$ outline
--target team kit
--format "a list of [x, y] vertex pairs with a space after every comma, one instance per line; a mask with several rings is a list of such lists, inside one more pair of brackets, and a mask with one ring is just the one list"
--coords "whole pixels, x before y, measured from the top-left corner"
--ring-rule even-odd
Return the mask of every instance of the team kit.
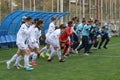
[[[96, 49], [100, 49], [102, 48], [107, 49], [107, 45], [110, 40], [109, 35], [109, 30], [110, 32], [109, 25], [106, 21], [101, 27], [101, 24], [99, 20], [95, 19], [96, 20], [92, 19], [86, 20], [84, 17], [81, 22], [80, 22], [78, 17], [74, 17], [66, 24], [64, 24], [56, 25], [58, 21], [57, 17], [51, 17], [51, 21], [48, 27], [48, 29], [45, 35], [44, 36], [41, 32], [44, 25], [44, 21], [39, 18], [34, 19], [34, 22], [32, 18], [33, 17], [27, 16], [29, 17], [23, 16], [23, 20], [21, 21], [20, 28], [17, 34], [16, 43], [18, 49], [17, 52], [13, 55], [11, 59], [6, 62], [7, 65], [7, 69], [10, 69], [13, 62], [15, 62], [14, 65], [17, 69], [23, 68], [24, 69], [27, 71], [30, 71], [34, 69], [33, 66], [34, 66], [38, 65], [36, 61], [37, 58], [42, 57], [44, 57], [43, 58], [47, 56], [47, 61], [49, 62], [53, 61], [54, 56], [57, 55], [58, 57], [58, 62], [65, 62], [65, 59], [63, 59], [70, 56], [68, 55], [75, 54], [79, 55], [81, 54], [87, 56], [94, 52], [91, 52], [91, 48]], [[42, 45], [42, 49], [39, 49], [40, 46], [41, 48], [40, 41], [40, 40], [44, 40], [45, 42], [44, 48]], [[23, 67], [20, 63], [22, 59], [24, 59], [24, 65]], [[84, 47], [84, 51], [85, 52], [81, 53], [81, 49], [83, 49]], [[99, 41], [99, 35], [101, 39], [100, 40], [102, 41]], [[102, 44], [104, 43], [104, 45]], [[24, 58], [22, 58], [23, 56]], [[103, 48], [102, 46], [103, 45]]]

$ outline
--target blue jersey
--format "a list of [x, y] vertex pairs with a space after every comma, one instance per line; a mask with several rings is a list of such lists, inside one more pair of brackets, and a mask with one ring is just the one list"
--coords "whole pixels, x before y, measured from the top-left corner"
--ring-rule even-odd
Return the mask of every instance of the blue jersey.
[[89, 36], [91, 27], [91, 25], [86, 25], [88, 24], [84, 25], [82, 32], [82, 36]]
[[98, 34], [99, 29], [97, 25], [95, 24], [93, 25], [94, 33], [93, 31], [94, 36], [97, 36]]
[[108, 34], [110, 32], [110, 28], [108, 24], [109, 23], [104, 23], [103, 27], [104, 25], [106, 29], [105, 32]]
[[76, 30], [78, 26], [78, 24], [75, 24], [73, 26]]
[[107, 34], [106, 30], [99, 29], [99, 32], [102, 37], [108, 36], [108, 32]]
[[83, 28], [84, 25], [82, 23], [78, 25], [76, 29], [76, 32], [82, 32]]

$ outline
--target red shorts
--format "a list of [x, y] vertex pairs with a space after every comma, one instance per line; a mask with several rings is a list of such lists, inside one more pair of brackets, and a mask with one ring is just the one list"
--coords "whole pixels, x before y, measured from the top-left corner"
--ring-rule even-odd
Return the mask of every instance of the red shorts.
[[69, 45], [69, 41], [65, 41], [67, 42], [60, 42], [60, 44], [62, 48], [66, 46], [67, 45]]

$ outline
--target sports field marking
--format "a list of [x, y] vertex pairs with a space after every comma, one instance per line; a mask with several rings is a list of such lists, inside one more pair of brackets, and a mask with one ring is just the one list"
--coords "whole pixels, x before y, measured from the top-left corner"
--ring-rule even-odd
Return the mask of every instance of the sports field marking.
[[[100, 57], [113, 58], [120, 58], [120, 56], [116, 56], [108, 55], [101, 55], [97, 54], [99, 55], [88, 55], [91, 56], [96, 57]], [[113, 46], [120, 45], [120, 43], [114, 43], [116, 44], [111, 44], [108, 46]], [[72, 56], [85, 56], [83, 55], [73, 54], [75, 55], [69, 55]], [[8, 60], [2, 60], [4, 61], [0, 61], [0, 64], [4, 63]], [[68, 58], [69, 58], [69, 57], [68, 56]]]
[[4, 61], [0, 61], [0, 65], [2, 63], [4, 63], [8, 60], [2, 60]]

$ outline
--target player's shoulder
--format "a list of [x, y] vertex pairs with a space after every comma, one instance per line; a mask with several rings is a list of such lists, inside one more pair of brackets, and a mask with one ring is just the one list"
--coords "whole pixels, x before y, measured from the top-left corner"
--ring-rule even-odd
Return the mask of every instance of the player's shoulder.
[[26, 27], [27, 27], [25, 23], [20, 26], [25, 28]]
[[55, 33], [60, 32], [60, 29], [57, 29], [54, 31]]
[[94, 29], [96, 27], [98, 26], [95, 24], [93, 24]]
[[56, 25], [52, 22], [51, 21], [50, 26], [54, 26]]
[[25, 26], [25, 24], [24, 22], [21, 26], [21, 27], [24, 26]]
[[84, 27], [85, 28], [89, 25], [85, 24]]

